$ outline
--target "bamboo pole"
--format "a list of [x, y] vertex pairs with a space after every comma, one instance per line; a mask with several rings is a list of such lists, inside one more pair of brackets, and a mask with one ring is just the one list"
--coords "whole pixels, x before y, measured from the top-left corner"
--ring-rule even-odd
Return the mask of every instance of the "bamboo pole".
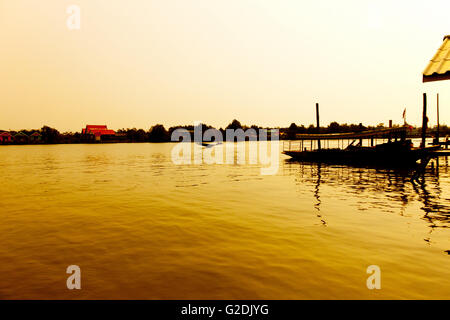
[[423, 108], [422, 127], [422, 137], [421, 146], [423, 149], [426, 145], [425, 142], [426, 136], [427, 122], [428, 120], [426, 115], [427, 107], [427, 98], [426, 93], [423, 93]]
[[[319, 116], [319, 103], [316, 103], [316, 112], [317, 128], [317, 133], [321, 133], [318, 131], [320, 131]], [[322, 149], [321, 148], [321, 142], [322, 141], [318, 140], [318, 150]]]
[[437, 136], [436, 134], [437, 143], [439, 143], [439, 133], [440, 129], [439, 120], [439, 93], [437, 93]]

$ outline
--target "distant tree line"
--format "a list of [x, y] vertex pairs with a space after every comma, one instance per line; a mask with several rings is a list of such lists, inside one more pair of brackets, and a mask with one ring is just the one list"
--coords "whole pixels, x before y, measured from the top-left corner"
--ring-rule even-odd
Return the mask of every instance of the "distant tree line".
[[[44, 126], [40, 129], [11, 131], [0, 130], [0, 134], [8, 132], [13, 139], [9, 144], [49, 144], [88, 143], [93, 142], [92, 139], [87, 139], [86, 135], [80, 133], [67, 132], [61, 133], [56, 129], [48, 126]], [[174, 126], [167, 129], [161, 124], [156, 124], [148, 130], [132, 128], [120, 129], [116, 131], [116, 135], [101, 141], [106, 142], [167, 142], [171, 141], [171, 137], [174, 130], [179, 129], [184, 129], [189, 131], [193, 140], [194, 125], [188, 125]], [[361, 132], [366, 130], [370, 130], [387, 128], [382, 122], [376, 126], [366, 126], [361, 123], [357, 124], [340, 124], [336, 122], [332, 122], [327, 126], [318, 128], [312, 124], [308, 126], [300, 125], [293, 123], [288, 127], [279, 127], [271, 129], [278, 129], [280, 133], [280, 139], [295, 139], [297, 134], [338, 133]], [[249, 126], [243, 125], [235, 119], [224, 128], [218, 128], [224, 138], [226, 129], [241, 129], [245, 131], [253, 128], [257, 136], [259, 133], [259, 129], [270, 129], [254, 125]], [[439, 133], [441, 137], [450, 135], [450, 128], [446, 125], [440, 125]], [[420, 136], [421, 127], [411, 127], [411, 131], [407, 134], [411, 137]], [[428, 136], [435, 136], [437, 127], [428, 128]], [[203, 132], [214, 127], [205, 124], [201, 124]], [[38, 132], [37, 139], [31, 139], [34, 134]], [[393, 127], [399, 127], [397, 124]], [[15, 139], [13, 137], [20, 137]]]

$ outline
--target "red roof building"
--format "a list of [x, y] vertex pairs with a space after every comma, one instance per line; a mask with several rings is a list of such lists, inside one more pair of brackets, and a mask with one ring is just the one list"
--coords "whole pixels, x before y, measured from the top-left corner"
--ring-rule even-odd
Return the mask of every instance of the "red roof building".
[[0, 135], [0, 142], [12, 142], [12, 137], [10, 133], [8, 132], [1, 132]]
[[94, 135], [96, 141], [97, 140], [101, 140], [102, 135], [103, 136], [111, 136], [115, 135], [115, 131], [113, 130], [108, 129], [106, 125], [87, 125], [86, 128], [82, 129], [82, 134], [89, 135]]
[[39, 132], [35, 132], [29, 136], [30, 140], [34, 142], [38, 142], [41, 141], [42, 137], [42, 136]]

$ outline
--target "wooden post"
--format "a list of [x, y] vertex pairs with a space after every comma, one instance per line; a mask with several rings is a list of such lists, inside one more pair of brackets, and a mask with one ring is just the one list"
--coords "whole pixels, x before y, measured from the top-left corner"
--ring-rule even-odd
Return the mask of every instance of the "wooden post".
[[[391, 140], [391, 134], [389, 131], [388, 137], [388, 141], [390, 144]], [[392, 128], [392, 120], [389, 120], [389, 128]]]
[[[319, 115], [319, 105], [320, 104], [316, 103], [316, 112], [317, 128], [317, 132], [320, 133]], [[322, 149], [321, 148], [321, 142], [322, 141], [318, 140], [318, 150]]]
[[425, 143], [426, 137], [427, 122], [428, 120], [426, 115], [427, 107], [427, 98], [426, 93], [423, 93], [423, 112], [422, 127], [422, 131], [421, 138], [422, 136], [421, 146], [423, 149], [426, 145]]
[[437, 131], [436, 138], [438, 145], [439, 143], [439, 128], [440, 130], [439, 123], [439, 93], [437, 93]]

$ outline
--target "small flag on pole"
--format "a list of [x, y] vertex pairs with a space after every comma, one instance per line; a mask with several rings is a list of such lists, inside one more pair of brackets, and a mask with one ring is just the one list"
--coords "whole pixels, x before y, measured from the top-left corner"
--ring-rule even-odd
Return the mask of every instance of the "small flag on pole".
[[403, 116], [404, 123], [406, 126], [406, 107], [403, 112], [402, 118]]

